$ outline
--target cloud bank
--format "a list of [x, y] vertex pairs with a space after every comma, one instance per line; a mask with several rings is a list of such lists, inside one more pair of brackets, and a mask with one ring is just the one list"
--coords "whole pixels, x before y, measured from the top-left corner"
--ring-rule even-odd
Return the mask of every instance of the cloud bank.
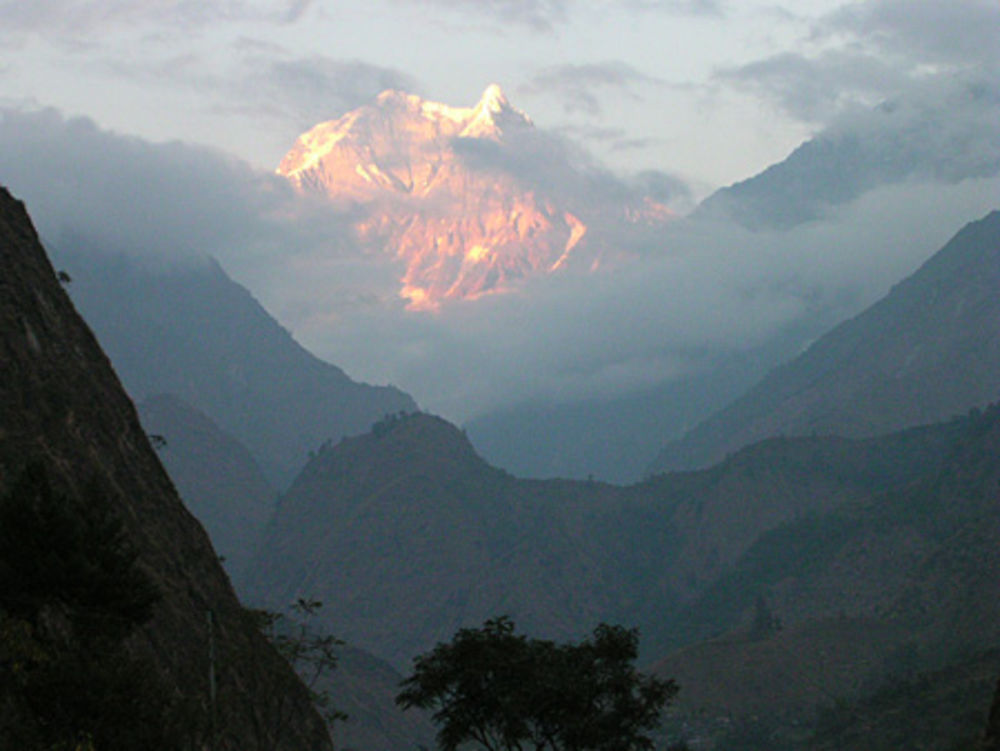
[[349, 218], [295, 195], [283, 182], [219, 152], [180, 143], [154, 144], [101, 130], [88, 120], [67, 119], [53, 111], [27, 112], [7, 110], [0, 119], [0, 180], [27, 202], [45, 240], [55, 245], [86, 237], [88, 246], [172, 261], [211, 253], [310, 349], [356, 376], [377, 383], [392, 382], [411, 392], [422, 405], [456, 420], [528, 399], [567, 400], [613, 396], [699, 370], [715, 354], [749, 349], [804, 319], [831, 324], [869, 304], [945, 242], [963, 224], [988, 212], [1000, 194], [998, 179], [970, 176], [943, 182], [932, 174], [871, 190], [827, 218], [787, 232], [752, 233], [727, 224], [681, 220], [661, 234], [633, 238], [632, 261], [594, 273], [566, 273], [533, 280], [518, 292], [445, 305], [439, 313], [408, 313], [397, 295], [400, 270], [388, 259], [359, 256], [352, 243]]
[[738, 66], [722, 67], [716, 71], [715, 80], [723, 85], [753, 91], [771, 101], [782, 111], [801, 120], [827, 125], [846, 113], [866, 110], [881, 102], [898, 100], [916, 89], [944, 85], [949, 77], [996, 79], [1000, 71], [1000, 46], [996, 42], [996, 30], [1000, 25], [1000, 4], [985, 0], [958, 2], [951, 0], [869, 0], [846, 4], [814, 21], [797, 52], [783, 52]]

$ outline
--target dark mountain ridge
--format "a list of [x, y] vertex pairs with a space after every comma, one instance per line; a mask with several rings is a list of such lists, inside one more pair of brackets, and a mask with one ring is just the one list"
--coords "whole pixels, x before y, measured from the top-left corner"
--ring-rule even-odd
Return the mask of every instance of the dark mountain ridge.
[[991, 125], [996, 119], [1000, 105], [994, 82], [987, 77], [976, 80], [956, 80], [945, 98], [933, 103], [904, 95], [830, 126], [792, 151], [789, 156], [752, 177], [717, 191], [701, 203], [693, 215], [699, 219], [730, 220], [754, 230], [781, 230], [833, 215], [840, 207], [877, 188], [923, 181], [941, 185], [956, 184], [968, 179], [989, 178], [1000, 175], [1000, 146]]
[[673, 644], [671, 616], [706, 590], [766, 531], [905, 484], [935, 467], [955, 428], [940, 426], [864, 441], [831, 438], [779, 439], [750, 447], [710, 470], [664, 475], [627, 488], [586, 481], [520, 480], [480, 459], [460, 431], [439, 418], [418, 414], [383, 422], [372, 433], [323, 447], [282, 499], [257, 557], [249, 568], [245, 589], [253, 599], [269, 605], [309, 594], [332, 604], [329, 627], [351, 642], [399, 664], [463, 627], [506, 612], [535, 632], [558, 638], [576, 637], [601, 619], [639, 624], [651, 655]]
[[[195, 712], [186, 725], [191, 743], [206, 742], [209, 724], [206, 613], [214, 613], [219, 654], [229, 667], [219, 678], [215, 732], [244, 748], [330, 748], [327, 731], [293, 672], [246, 619], [204, 531], [182, 504], [140, 426], [136, 412], [91, 333], [60, 286], [23, 206], [3, 190], [0, 194], [0, 364], [0, 492], [10, 491], [24, 467], [34, 463], [44, 468], [57, 491], [78, 502], [88, 497], [86, 487], [96, 485], [110, 512], [121, 521], [127, 541], [138, 554], [137, 565], [160, 594], [149, 621], [132, 640], [132, 648], [149, 660], [175, 697]], [[261, 721], [280, 704], [285, 719], [281, 730]]]
[[[656, 670], [690, 683], [691, 689], [681, 703], [688, 714], [716, 718], [737, 715], [764, 717], [768, 734], [811, 721], [820, 705], [833, 711], [823, 744], [804, 736], [786, 748], [829, 747], [835, 729], [844, 749], [907, 747], [954, 749], [956, 741], [979, 732], [987, 704], [982, 672], [961, 668], [973, 658], [986, 660], [1000, 638], [1000, 612], [994, 595], [1000, 567], [1000, 404], [949, 423], [952, 435], [936, 468], [910, 483], [775, 528], [761, 535], [726, 572], [673, 616], [676, 643], [694, 642], [663, 660]], [[900, 715], [877, 720], [897, 746], [870, 737], [850, 713], [856, 701], [859, 717], [892, 698]], [[948, 702], [939, 708], [922, 699], [946, 688], [906, 683], [922, 673], [947, 681]], [[982, 702], [967, 721], [948, 716], [964, 698]], [[746, 615], [763, 604], [772, 628], [755, 630]], [[724, 666], [729, 677], [724, 683], [696, 680]], [[942, 736], [920, 737], [918, 728], [937, 727]]]
[[707, 466], [738, 447], [774, 435], [832, 434], [862, 437], [941, 420], [1000, 398], [1000, 285], [1000, 212], [994, 212], [960, 230], [943, 248], [875, 305], [821, 337], [805, 353], [768, 374], [757, 386], [665, 448], [652, 467], [652, 471]]
[[393, 387], [379, 387], [353, 382], [342, 370], [313, 356], [268, 314], [246, 289], [232, 281], [215, 261], [202, 258], [171, 262], [103, 253], [98, 249], [61, 249], [57, 257], [73, 278], [70, 293], [104, 346], [131, 395], [138, 400], [158, 394], [174, 394], [203, 413], [249, 448], [273, 485], [284, 488], [305, 462], [309, 452], [326, 440], [364, 431], [385, 413], [416, 409], [412, 398]]
[[237, 579], [257, 544], [260, 532], [272, 515], [278, 492], [270, 486], [248, 449], [216, 425], [204, 414], [172, 395], [154, 395], [138, 403], [137, 407], [144, 429], [152, 436], [156, 436], [158, 455], [186, 505], [204, 526], [231, 577]]

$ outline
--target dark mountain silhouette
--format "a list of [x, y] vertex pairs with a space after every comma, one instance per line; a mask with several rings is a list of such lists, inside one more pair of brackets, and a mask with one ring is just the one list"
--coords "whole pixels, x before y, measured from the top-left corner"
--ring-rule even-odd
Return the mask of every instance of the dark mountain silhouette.
[[74, 300], [102, 343], [131, 395], [138, 399], [170, 392], [210, 417], [217, 425], [248, 447], [272, 483], [282, 488], [304, 464], [310, 451], [326, 440], [361, 432], [386, 413], [415, 408], [412, 398], [397, 389], [354, 383], [342, 370], [311, 355], [259, 305], [247, 290], [232, 281], [216, 262], [206, 259], [166, 262], [67, 248], [57, 258], [73, 278], [71, 290]]
[[419, 414], [382, 422], [374, 432], [323, 448], [282, 499], [247, 578], [247, 594], [256, 601], [272, 605], [309, 594], [330, 604], [330, 628], [348, 641], [400, 665], [464, 625], [476, 624], [498, 613], [509, 613], [530, 631], [558, 638], [575, 637], [600, 620], [619, 620], [642, 626], [645, 647], [653, 653], [674, 644], [666, 618], [711, 586], [767, 530], [906, 483], [937, 464], [948, 429], [914, 431], [873, 441], [834, 439], [775, 440], [756, 445], [707, 471], [662, 476], [626, 489], [596, 482], [520, 480], [483, 462], [459, 430], [437, 417]]
[[[895, 747], [952, 748], [961, 737], [918, 738], [917, 731], [931, 721], [947, 726], [949, 709], [961, 703], [961, 696], [978, 697], [976, 711], [984, 714], [988, 700], [982, 672], [959, 669], [973, 655], [987, 655], [1000, 638], [1000, 606], [994, 594], [1000, 566], [1000, 405], [951, 422], [952, 439], [941, 449], [942, 462], [914, 482], [766, 531], [709, 587], [673, 615], [672, 630], [678, 640], [694, 642], [659, 663], [657, 670], [690, 683], [685, 709], [713, 718], [733, 715], [782, 717], [784, 723], [806, 721], [819, 705], [860, 700], [858, 713], [890, 700], [910, 707], [911, 729], [903, 719], [891, 731], [909, 736]], [[944, 686], [903, 685], [917, 673], [947, 672], [954, 696], [942, 708], [930, 708], [925, 699]], [[749, 629], [756, 602], [764, 601], [783, 628], [755, 634]], [[843, 705], [826, 740], [851, 733], [850, 714]], [[728, 677], [725, 683], [695, 680], [724, 667]], [[837, 748], [876, 748], [858, 739]], [[963, 732], [970, 732], [969, 723], [954, 723]]]
[[969, 224], [911, 276], [895, 286], [885, 298], [816, 341], [804, 354], [770, 373], [748, 393], [688, 432], [681, 440], [667, 446], [652, 466], [653, 471], [710, 465], [738, 447], [774, 435], [837, 434], [851, 436], [868, 436], [947, 418], [1000, 398], [1000, 297], [1000, 212], [993, 212], [983, 219]]
[[998, 102], [991, 84], [970, 81], [956, 86], [943, 101], [933, 104], [907, 100], [891, 101], [829, 127], [795, 149], [788, 157], [750, 178], [714, 192], [697, 209], [694, 216], [704, 219], [729, 219], [755, 230], [784, 229], [825, 217], [869, 191], [882, 187], [924, 181], [947, 185], [967, 179], [995, 177], [1000, 171], [996, 140], [989, 124], [996, 119]]
[[[42, 466], [55, 489], [75, 503], [98, 498], [122, 524], [126, 542], [138, 553], [137, 565], [161, 596], [149, 620], [131, 640], [131, 651], [146, 658], [166, 683], [169, 693], [192, 711], [186, 726], [193, 744], [207, 743], [210, 705], [207, 614], [214, 613], [217, 656], [227, 669], [218, 673], [216, 735], [247, 749], [263, 748], [266, 734], [275, 748], [330, 748], [325, 728], [293, 673], [245, 617], [203, 529], [183, 506], [141, 428], [135, 410], [118, 381], [107, 359], [60, 286], [23, 206], [4, 191], [0, 195], [0, 389], [0, 491], [9, 491], [26, 465]], [[281, 726], [262, 722], [271, 711], [282, 713]]]
[[[152, 436], [159, 456], [188, 508], [202, 522], [234, 583], [240, 593], [245, 565], [258, 547], [260, 533], [274, 511], [277, 494], [266, 481], [247, 449], [215, 425], [209, 418], [173, 395], [152, 396], [137, 405], [144, 429]], [[349, 716], [334, 727], [336, 746], [360, 749], [369, 748], [412, 749], [417, 742], [431, 746], [435, 731], [426, 716], [417, 710], [400, 714], [393, 701], [403, 677], [384, 661], [346, 644], [337, 649], [337, 669], [323, 678], [323, 684], [315, 688], [329, 691], [333, 706]], [[275, 603], [276, 610], [288, 603]]]
[[137, 408], [144, 428], [154, 439], [158, 454], [185, 504], [205, 528], [231, 577], [236, 581], [257, 544], [258, 536], [272, 514], [278, 493], [268, 483], [249, 451], [237, 440], [223, 431], [204, 414], [172, 395], [156, 395], [139, 402]]

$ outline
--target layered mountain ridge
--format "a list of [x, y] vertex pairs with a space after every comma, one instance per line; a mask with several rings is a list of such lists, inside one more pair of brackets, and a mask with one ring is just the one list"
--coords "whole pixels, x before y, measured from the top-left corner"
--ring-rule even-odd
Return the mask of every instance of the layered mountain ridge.
[[[99, 345], [60, 286], [23, 205], [0, 188], [0, 436], [0, 492], [12, 491], [25, 467], [39, 466], [66, 501], [102, 506], [123, 525], [121, 542], [137, 553], [136, 563], [160, 595], [151, 617], [130, 640], [130, 649], [150, 661], [150, 670], [161, 677], [174, 700], [191, 711], [184, 724], [185, 746], [207, 748], [212, 735], [240, 748], [331, 749], [325, 725], [310, 703], [307, 691], [247, 617], [235, 595], [204, 530], [182, 504], [149, 443], [133, 407]], [[0, 746], [16, 748], [8, 734], [39, 718], [10, 716], [8, 698], [15, 684], [5, 666]], [[206, 614], [216, 623], [215, 650], [227, 667], [210, 687]], [[31, 564], [52, 567], [64, 551], [54, 550]], [[74, 583], [89, 572], [76, 570], [64, 574]], [[215, 704], [210, 732], [210, 696]], [[89, 485], [101, 491], [95, 496], [87, 495]], [[154, 707], [150, 711], [167, 713], [168, 707]]]
[[798, 357], [771, 372], [744, 395], [699, 424], [679, 440], [666, 446], [652, 467], [652, 471], [708, 466], [741, 446], [775, 435], [832, 434], [861, 437], [944, 419], [1000, 399], [1000, 313], [995, 292], [1000, 281], [1000, 211], [994, 211], [960, 230], [943, 248], [875, 305], [824, 335]]
[[274, 488], [285, 487], [305, 462], [309, 452], [327, 440], [361, 432], [386, 413], [416, 408], [413, 398], [396, 388], [354, 382], [343, 370], [308, 353], [244, 288], [233, 281], [216, 262], [185, 260], [172, 265], [129, 256], [108, 254], [81, 242], [74, 247], [57, 249], [56, 258], [71, 275], [70, 295], [110, 356], [132, 398], [139, 400], [170, 393], [200, 411], [248, 448]]
[[[505, 291], [527, 276], [553, 272], [573, 263], [589, 269], [610, 249], [586, 241], [594, 223], [608, 222], [603, 213], [532, 179], [523, 166], [538, 156], [530, 152], [537, 133], [529, 116], [512, 106], [498, 85], [492, 84], [473, 108], [453, 107], [394, 90], [383, 92], [370, 104], [316, 126], [301, 136], [276, 169], [302, 192], [322, 195], [361, 214], [354, 227], [365, 250], [393, 255], [404, 264], [400, 294], [412, 309], [435, 309], [443, 300], [474, 299], [484, 294]], [[614, 218], [624, 224], [663, 221], [668, 211], [651, 200], [615, 198]]]

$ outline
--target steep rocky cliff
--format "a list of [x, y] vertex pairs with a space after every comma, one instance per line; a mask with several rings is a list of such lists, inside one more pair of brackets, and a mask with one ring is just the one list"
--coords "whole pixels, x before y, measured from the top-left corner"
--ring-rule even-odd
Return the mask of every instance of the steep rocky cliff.
[[274, 319], [246, 289], [234, 282], [216, 262], [206, 259], [157, 262], [140, 256], [113, 255], [81, 243], [78, 247], [57, 249], [56, 261], [72, 275], [71, 297], [107, 352], [131, 397], [137, 401], [159, 394], [173, 394], [209, 417], [213, 422], [247, 447], [272, 485], [284, 487], [303, 466], [309, 453], [326, 440], [362, 432], [386, 413], [416, 407], [411, 397], [395, 388], [355, 382], [339, 368], [310, 354]]
[[[88, 487], [97, 487], [108, 512], [121, 520], [128, 545], [138, 553], [137, 565], [161, 594], [150, 619], [131, 639], [130, 649], [146, 658], [180, 704], [190, 708], [187, 741], [201, 748], [211, 737], [210, 646], [214, 640], [217, 683], [214, 735], [222, 748], [267, 749], [327, 749], [331, 746], [323, 722], [313, 709], [303, 686], [247, 619], [200, 524], [185, 510], [142, 430], [135, 411], [106, 358], [58, 282], [23, 205], [2, 190], [0, 198], [0, 492], [8, 492], [28, 463], [43, 467], [57, 491], [79, 502]], [[209, 612], [216, 622], [211, 640], [207, 623]]]

